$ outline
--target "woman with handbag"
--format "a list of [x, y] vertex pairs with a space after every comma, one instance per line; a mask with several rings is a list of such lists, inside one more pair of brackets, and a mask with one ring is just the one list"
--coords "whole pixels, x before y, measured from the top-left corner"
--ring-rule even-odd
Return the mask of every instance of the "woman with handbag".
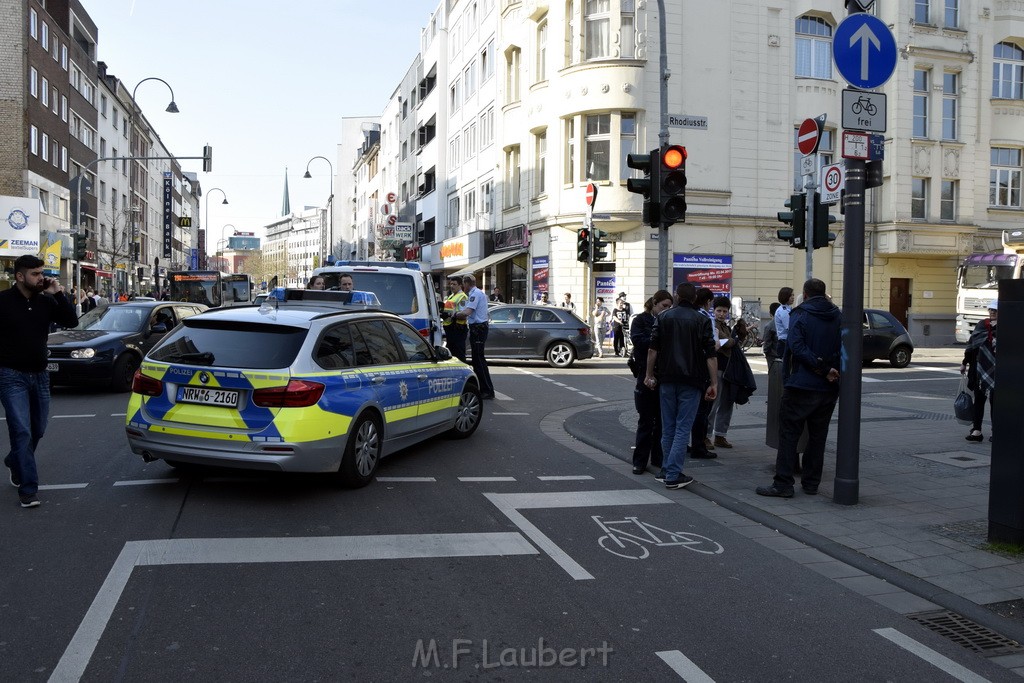
[[659, 389], [648, 388], [644, 383], [647, 357], [656, 316], [673, 305], [672, 295], [667, 290], [659, 290], [644, 303], [644, 311], [635, 317], [630, 328], [630, 333], [633, 349], [629, 365], [636, 379], [634, 391], [634, 401], [638, 416], [633, 457], [633, 474], [641, 475], [645, 472], [649, 461], [652, 466], [661, 468], [663, 455], [661, 444], [661, 419]]
[[981, 429], [984, 413], [984, 405], [987, 396], [990, 406], [994, 405], [996, 334], [998, 311], [998, 300], [992, 300], [988, 306], [989, 318], [978, 322], [969, 339], [960, 370], [961, 374], [967, 374], [967, 386], [974, 392], [973, 405], [974, 409], [972, 429], [965, 440], [980, 443], [984, 438]]
[[[742, 350], [736, 348], [741, 341], [728, 326], [727, 319], [732, 305], [729, 297], [717, 297], [713, 301], [716, 332], [719, 343], [717, 354], [719, 390], [708, 418], [708, 430], [709, 436], [713, 435], [713, 443], [714, 447], [730, 448], [734, 446], [725, 438], [731, 423], [733, 401], [726, 396], [726, 392], [721, 390], [723, 378], [732, 352], [742, 353]], [[743, 332], [744, 339], [747, 334]]]

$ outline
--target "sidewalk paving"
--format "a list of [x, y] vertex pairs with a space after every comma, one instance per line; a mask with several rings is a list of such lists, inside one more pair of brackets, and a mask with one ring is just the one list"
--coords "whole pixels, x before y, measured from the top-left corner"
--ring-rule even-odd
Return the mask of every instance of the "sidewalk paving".
[[[686, 504], [717, 519], [730, 518], [737, 531], [791, 556], [795, 560], [905, 615], [946, 609], [1024, 644], [1024, 629], [1019, 600], [1024, 599], [1024, 557], [998, 552], [987, 545], [990, 442], [972, 443], [964, 440], [967, 429], [952, 416], [952, 394], [947, 402], [903, 389], [897, 394], [864, 394], [861, 406], [859, 504], [847, 506], [833, 503], [838, 406], [829, 434], [823, 480], [817, 497], [803, 494], [798, 486], [792, 499], [768, 498], [754, 494], [756, 486], [770, 484], [774, 473], [775, 450], [765, 446], [767, 378], [762, 358], [748, 351], [759, 385], [749, 404], [736, 407], [728, 437], [734, 449], [717, 448], [716, 460], [686, 460], [685, 472], [695, 478], [696, 485], [668, 495], [700, 497]], [[623, 471], [629, 472], [636, 418], [631, 396], [574, 414], [564, 424], [569, 435], [622, 460]], [[914, 363], [957, 378], [963, 346], [915, 351]], [[1024, 675], [1024, 649], [1010, 645], [1000, 663]], [[657, 488], [653, 469], [637, 482]]]

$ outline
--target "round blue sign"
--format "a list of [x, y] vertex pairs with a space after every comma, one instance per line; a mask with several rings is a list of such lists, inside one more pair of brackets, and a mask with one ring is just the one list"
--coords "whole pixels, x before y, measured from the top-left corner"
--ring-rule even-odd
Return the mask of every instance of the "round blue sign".
[[895, 69], [897, 58], [897, 50], [894, 36], [886, 24], [872, 14], [859, 13], [849, 16], [840, 23], [834, 34], [832, 44], [833, 57], [837, 68], [842, 76], [851, 86], [861, 89], [872, 89], [880, 86], [889, 80]]

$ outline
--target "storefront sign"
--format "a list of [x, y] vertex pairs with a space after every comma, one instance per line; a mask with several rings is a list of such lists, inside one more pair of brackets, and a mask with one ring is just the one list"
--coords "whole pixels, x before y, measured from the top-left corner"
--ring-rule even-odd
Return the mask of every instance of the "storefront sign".
[[15, 257], [27, 254], [37, 255], [40, 251], [39, 200], [35, 198], [6, 196], [0, 196], [0, 256], [11, 256]]
[[516, 248], [523, 248], [528, 246], [529, 242], [529, 234], [525, 224], [520, 224], [507, 229], [500, 230], [494, 232], [494, 251], [499, 251]]

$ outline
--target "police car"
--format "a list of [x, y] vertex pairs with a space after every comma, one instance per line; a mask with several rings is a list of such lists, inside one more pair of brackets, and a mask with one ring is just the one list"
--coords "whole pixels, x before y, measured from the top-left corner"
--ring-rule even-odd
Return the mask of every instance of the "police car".
[[259, 307], [219, 309], [188, 318], [148, 353], [134, 378], [126, 419], [126, 433], [132, 451], [148, 461], [161, 459], [173, 466], [206, 465], [294, 472], [336, 472], [346, 486], [363, 486], [370, 482], [381, 458], [438, 434], [465, 439], [473, 434], [483, 418], [479, 384], [471, 368], [453, 358], [447, 348], [432, 346], [400, 316], [380, 310], [377, 298], [370, 292], [286, 290], [284, 300], [269, 299]]

